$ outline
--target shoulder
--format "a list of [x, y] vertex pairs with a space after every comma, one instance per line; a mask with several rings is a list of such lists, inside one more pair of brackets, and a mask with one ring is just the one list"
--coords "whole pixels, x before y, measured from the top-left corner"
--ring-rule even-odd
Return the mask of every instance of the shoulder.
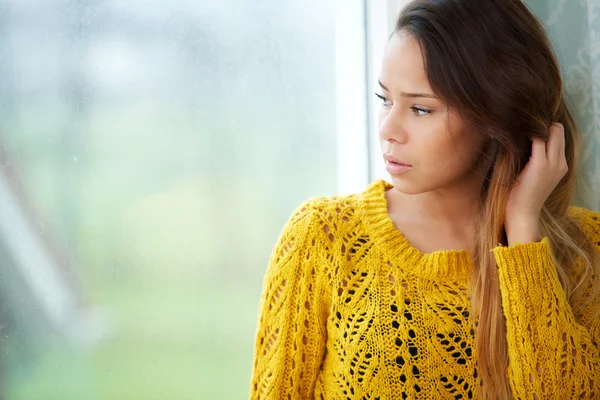
[[[355, 214], [356, 204], [360, 203], [361, 193], [350, 193], [352, 194], [308, 197], [296, 206], [281, 230], [278, 239], [273, 248], [267, 274], [270, 276], [275, 273], [300, 276], [306, 268], [313, 269], [321, 276], [327, 271], [329, 263], [323, 260], [330, 260], [338, 254], [343, 245], [343, 235], [353, 226], [351, 222], [356, 219]], [[310, 258], [311, 262], [304, 262]]]
[[319, 220], [324, 224], [330, 224], [339, 225], [361, 219], [360, 210], [368, 206], [369, 201], [378, 195], [378, 191], [382, 191], [386, 184], [384, 180], [378, 179], [368, 184], [363, 190], [351, 193], [334, 195], [310, 197], [297, 206], [292, 215], [292, 219], [309, 215], [315, 220]]
[[329, 195], [309, 197], [296, 206], [285, 225], [280, 236], [280, 243], [284, 237], [299, 239], [306, 243], [311, 242], [318, 245], [325, 244], [324, 248], [328, 249], [337, 245], [342, 246], [341, 240], [349, 234], [354, 235], [361, 229], [366, 211], [364, 211], [372, 207], [373, 199], [379, 198], [385, 187], [386, 181], [379, 179], [370, 183], [363, 190], [347, 194]]

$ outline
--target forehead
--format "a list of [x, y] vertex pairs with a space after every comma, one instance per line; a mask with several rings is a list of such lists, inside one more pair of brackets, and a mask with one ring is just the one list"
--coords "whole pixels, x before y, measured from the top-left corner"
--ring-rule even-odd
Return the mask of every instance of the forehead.
[[400, 31], [394, 34], [386, 46], [382, 63], [381, 77], [381, 81], [392, 90], [396, 89], [404, 91], [423, 91], [430, 90], [430, 86], [425, 71], [425, 66], [420, 47], [417, 41], [408, 33]]

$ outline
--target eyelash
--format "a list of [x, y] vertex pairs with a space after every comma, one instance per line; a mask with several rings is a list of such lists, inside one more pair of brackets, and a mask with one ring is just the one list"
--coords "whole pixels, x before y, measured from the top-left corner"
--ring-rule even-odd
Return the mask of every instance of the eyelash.
[[[426, 114], [422, 115], [416, 115], [420, 117], [426, 115], [431, 114], [432, 111], [428, 110], [426, 110], [416, 107], [412, 106], [411, 109], [416, 112], [423, 112]], [[385, 97], [377, 93], [375, 93], [376, 96], [384, 102], [383, 106], [384, 105], [387, 105], [384, 103], [388, 100]]]

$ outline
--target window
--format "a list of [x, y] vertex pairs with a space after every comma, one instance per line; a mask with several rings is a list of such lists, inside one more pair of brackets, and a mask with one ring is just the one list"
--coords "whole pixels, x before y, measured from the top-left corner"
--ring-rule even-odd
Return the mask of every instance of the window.
[[289, 213], [308, 196], [357, 191], [369, 181], [369, 132], [371, 125], [368, 85], [373, 73], [367, 42], [382, 40], [364, 27], [374, 18], [371, 2], [225, 0], [220, 2], [117, 0], [30, 1], [10, 0], [0, 4], [0, 55], [2, 62], [0, 101], [0, 313], [2, 361], [1, 395], [8, 400], [49, 398], [71, 399], [104, 398], [242, 398], [248, 392], [258, 300], [271, 246]]

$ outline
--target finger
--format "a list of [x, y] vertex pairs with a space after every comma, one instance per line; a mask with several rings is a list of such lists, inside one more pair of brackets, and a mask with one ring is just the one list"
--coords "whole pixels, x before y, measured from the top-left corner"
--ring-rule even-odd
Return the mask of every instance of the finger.
[[560, 147], [558, 151], [558, 160], [563, 161], [561, 160], [566, 159], [565, 149], [566, 135], [565, 129], [563, 125], [559, 123], [558, 122], [560, 134]]
[[548, 160], [552, 165], [556, 165], [560, 164], [565, 156], [565, 141], [564, 128], [562, 124], [558, 123], [553, 123], [549, 129], [549, 135], [547, 143], [547, 150]]
[[531, 158], [537, 160], [543, 161], [547, 161], [547, 148], [546, 150], [547, 145], [545, 141], [542, 139], [537, 137], [533, 137], [531, 138], [532, 142], [532, 153]]

